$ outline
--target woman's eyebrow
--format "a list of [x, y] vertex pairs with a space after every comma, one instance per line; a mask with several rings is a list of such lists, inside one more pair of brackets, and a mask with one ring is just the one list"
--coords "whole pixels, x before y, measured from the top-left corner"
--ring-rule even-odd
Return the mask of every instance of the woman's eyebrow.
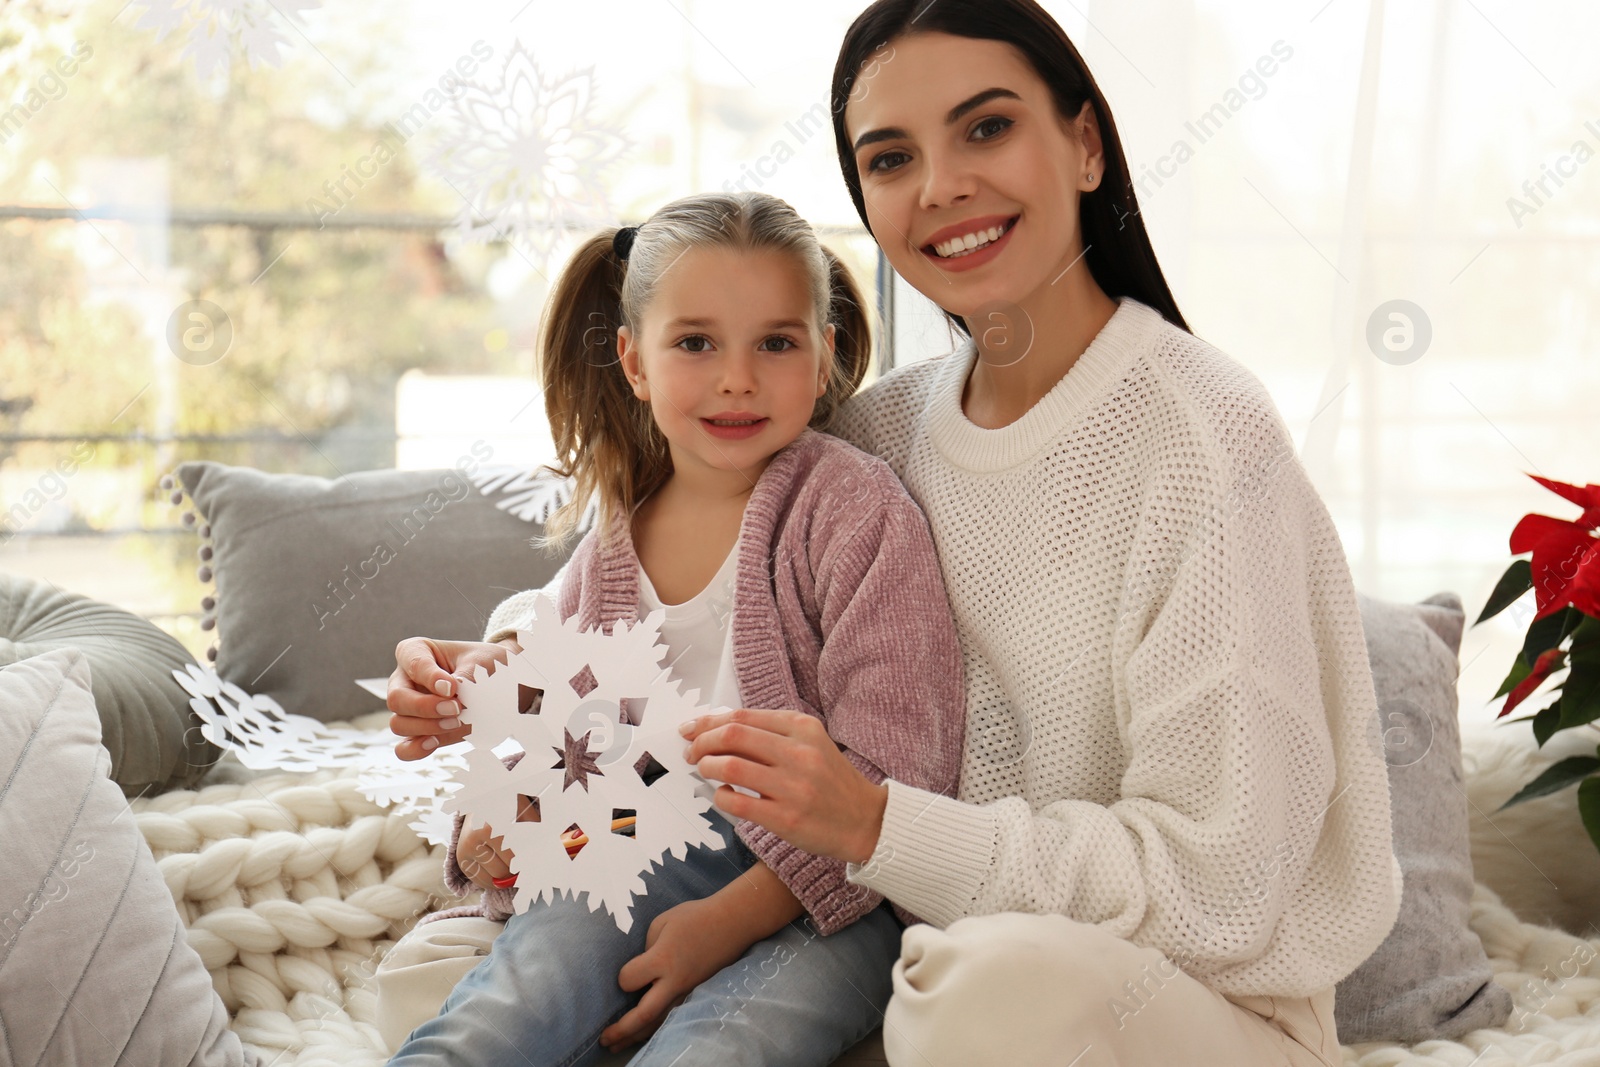
[[[945, 124], [950, 125], [957, 121], [970, 111], [993, 99], [1002, 98], [1021, 100], [1018, 94], [1008, 89], [997, 87], [981, 91], [952, 108], [945, 117]], [[855, 141], [854, 150], [858, 151], [866, 145], [884, 140], [903, 138], [907, 136], [903, 129], [895, 127], [885, 127], [865, 133]]]

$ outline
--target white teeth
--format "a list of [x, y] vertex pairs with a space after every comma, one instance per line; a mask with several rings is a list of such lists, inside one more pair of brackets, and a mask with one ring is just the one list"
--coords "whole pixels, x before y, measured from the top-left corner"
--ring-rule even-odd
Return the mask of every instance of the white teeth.
[[975, 250], [995, 241], [1006, 232], [1006, 227], [1002, 225], [948, 240], [935, 246], [936, 253], [942, 258], [955, 258]]

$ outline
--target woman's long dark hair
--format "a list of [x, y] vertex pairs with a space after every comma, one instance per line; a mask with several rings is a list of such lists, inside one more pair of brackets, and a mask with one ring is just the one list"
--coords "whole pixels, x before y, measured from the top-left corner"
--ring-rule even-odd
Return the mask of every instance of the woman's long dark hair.
[[[842, 44], [831, 83], [832, 118], [841, 171], [859, 215], [870, 231], [855, 155], [845, 129], [845, 108], [862, 67], [874, 52], [898, 37], [928, 31], [1008, 43], [1020, 51], [1050, 90], [1059, 113], [1069, 122], [1077, 116], [1086, 100], [1093, 103], [1105, 155], [1105, 180], [1080, 198], [1080, 225], [1085, 246], [1084, 260], [1101, 289], [1113, 298], [1128, 296], [1157, 310], [1168, 322], [1188, 330], [1154, 254], [1136, 200], [1121, 142], [1110, 109], [1083, 59], [1057, 22], [1033, 0], [877, 0], [853, 22]], [[950, 316], [969, 337], [971, 332], [961, 317]]]

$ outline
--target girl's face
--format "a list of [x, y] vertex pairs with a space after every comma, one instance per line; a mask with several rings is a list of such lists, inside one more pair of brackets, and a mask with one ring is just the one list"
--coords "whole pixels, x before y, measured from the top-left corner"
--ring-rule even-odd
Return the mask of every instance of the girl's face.
[[920, 31], [891, 41], [866, 62], [845, 110], [845, 130], [853, 148], [870, 227], [894, 269], [942, 308], [964, 317], [994, 304], [1020, 304], [1060, 278], [1082, 253], [1078, 214], [1079, 194], [1104, 179], [1100, 143], [1091, 105], [1070, 123], [1059, 116], [1048, 88], [1019, 51], [1004, 42]]
[[688, 248], [669, 268], [645, 310], [636, 335], [625, 325], [618, 332], [619, 357], [637, 398], [650, 403], [654, 419], [669, 443], [675, 472], [693, 468], [742, 472], [753, 482], [772, 455], [793, 441], [809, 424], [816, 400], [826, 392], [832, 366], [834, 326], [818, 331], [805, 268], [792, 255], [770, 250], [753, 251], [716, 246]]

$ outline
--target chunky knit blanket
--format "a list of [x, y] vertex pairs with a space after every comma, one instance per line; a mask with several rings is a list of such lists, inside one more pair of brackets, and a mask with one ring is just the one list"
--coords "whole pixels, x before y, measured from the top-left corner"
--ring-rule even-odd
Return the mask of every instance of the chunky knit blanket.
[[[442, 881], [443, 846], [430, 847], [406, 824], [409, 816], [391, 814], [357, 791], [353, 769], [257, 774], [236, 770], [210, 779], [238, 779], [132, 802], [133, 811], [188, 928], [189, 939], [204, 961], [242, 1039], [266, 1067], [370, 1067], [389, 1057], [377, 1028], [372, 976], [383, 955], [422, 913], [450, 901]], [[1427, 1042], [1419, 1045], [1363, 1044], [1344, 1049], [1346, 1067], [1508, 1067], [1537, 1064], [1564, 1067], [1600, 1067], [1600, 937], [1587, 939], [1521, 921], [1482, 883], [1474, 896], [1471, 924], [1483, 940], [1498, 980], [1514, 993], [1516, 1008], [1505, 1029], [1476, 1031], [1458, 1042]], [[882, 1062], [856, 1054], [849, 1063]]]

